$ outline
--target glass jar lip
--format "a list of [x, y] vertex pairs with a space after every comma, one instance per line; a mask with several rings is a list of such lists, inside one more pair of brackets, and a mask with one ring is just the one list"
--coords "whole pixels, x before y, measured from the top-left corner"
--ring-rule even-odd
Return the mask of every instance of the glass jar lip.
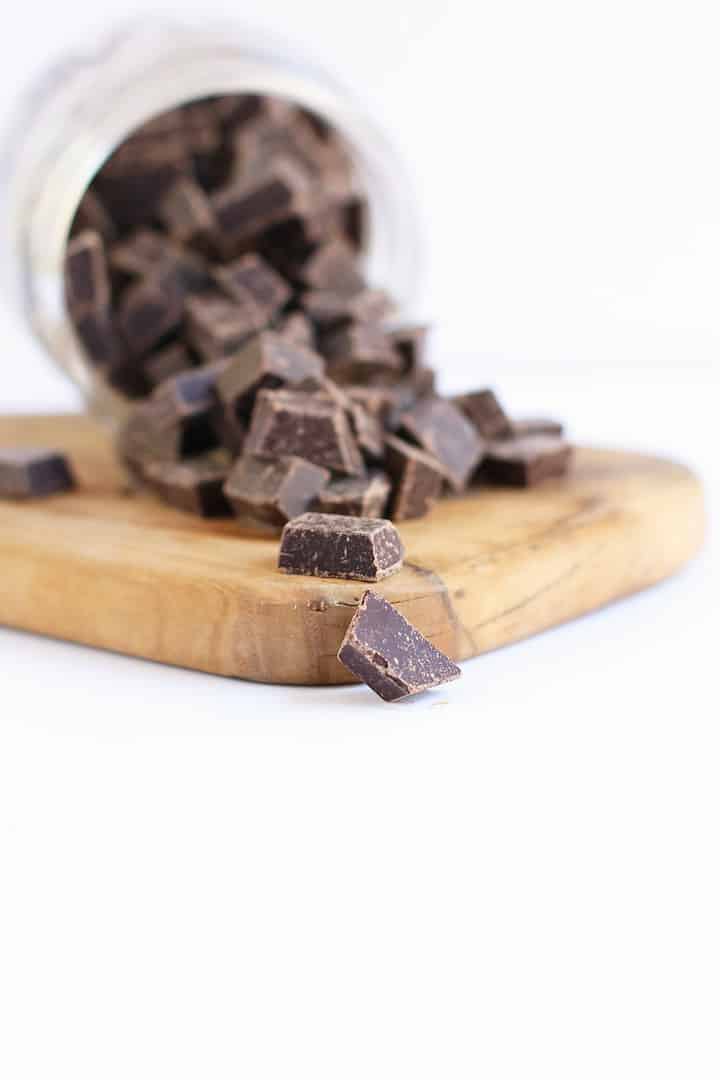
[[422, 263], [420, 221], [412, 182], [397, 153], [351, 91], [313, 59], [290, 51], [287, 44], [270, 34], [223, 21], [196, 26], [190, 21], [156, 19], [139, 27], [130, 25], [114, 32], [91, 52], [56, 66], [26, 100], [20, 138], [10, 136], [9, 149], [16, 154], [9, 195], [11, 235], [8, 239], [20, 272], [14, 290], [37, 333], [91, 402], [102, 412], [116, 413], [124, 403], [96, 377], [74, 332], [66, 310], [62, 270], [66, 243], [74, 214], [88, 184], [111, 152], [143, 121], [181, 103], [215, 94], [257, 92], [286, 98], [320, 114], [345, 137], [355, 160], [359, 183], [371, 206], [368, 275], [398, 299], [401, 310], [409, 308], [416, 294]]

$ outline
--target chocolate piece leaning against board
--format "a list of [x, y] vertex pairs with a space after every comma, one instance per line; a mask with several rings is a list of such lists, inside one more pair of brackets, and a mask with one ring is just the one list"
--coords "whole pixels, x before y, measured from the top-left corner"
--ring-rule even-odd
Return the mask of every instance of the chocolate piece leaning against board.
[[71, 467], [66, 457], [61, 452], [40, 448], [11, 447], [13, 448], [0, 448], [0, 498], [27, 498], [40, 497], [71, 490], [76, 486]]
[[386, 702], [395, 702], [460, 677], [461, 669], [440, 651], [389, 603], [376, 593], [366, 590], [348, 628], [338, 653], [338, 659], [349, 671], [365, 683]]
[[288, 522], [283, 531], [277, 567], [285, 573], [366, 581], [379, 581], [402, 568], [404, 548], [397, 531], [390, 521], [385, 520], [309, 512]]

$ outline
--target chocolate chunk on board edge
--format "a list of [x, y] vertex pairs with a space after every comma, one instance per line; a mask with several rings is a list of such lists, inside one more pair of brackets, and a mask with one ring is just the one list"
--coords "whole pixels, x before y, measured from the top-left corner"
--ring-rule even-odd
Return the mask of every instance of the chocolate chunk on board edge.
[[402, 568], [404, 548], [396, 529], [390, 521], [330, 514], [307, 513], [287, 523], [283, 531], [278, 562], [279, 569], [286, 573], [376, 582]]
[[40, 497], [71, 490], [76, 486], [71, 468], [66, 458], [60, 452], [38, 448], [0, 448], [0, 497], [17, 498], [27, 498]]
[[489, 445], [487, 454], [479, 471], [479, 477], [491, 483], [525, 487], [532, 486], [544, 480], [563, 476], [569, 470], [572, 454], [572, 447], [560, 437], [549, 435], [533, 435], [494, 442]]
[[386, 702], [394, 702], [460, 677], [461, 669], [429, 641], [389, 603], [371, 590], [366, 590], [348, 628], [337, 655], [340, 662]]

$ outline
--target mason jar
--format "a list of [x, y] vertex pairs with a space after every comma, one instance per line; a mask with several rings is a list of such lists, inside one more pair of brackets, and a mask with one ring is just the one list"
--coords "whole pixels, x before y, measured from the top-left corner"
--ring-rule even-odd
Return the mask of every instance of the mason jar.
[[287, 99], [320, 116], [343, 137], [351, 157], [358, 189], [367, 199], [369, 215], [365, 257], [368, 280], [392, 294], [400, 312], [408, 312], [417, 289], [422, 264], [420, 228], [411, 184], [397, 153], [350, 93], [316, 65], [299, 58], [287, 47], [236, 26], [221, 25], [201, 27], [156, 21], [152, 26], [118, 32], [87, 54], [75, 54], [51, 69], [24, 101], [6, 147], [9, 225], [6, 244], [13, 279], [9, 289], [31, 329], [53, 358], [79, 387], [91, 413], [110, 421], [120, 419], [128, 403], [110, 388], [92, 366], [75, 331], [66, 306], [63, 269], [69, 231], [82, 196], [104, 162], [131, 133], [151, 117], [192, 100], [228, 93], [259, 93]]

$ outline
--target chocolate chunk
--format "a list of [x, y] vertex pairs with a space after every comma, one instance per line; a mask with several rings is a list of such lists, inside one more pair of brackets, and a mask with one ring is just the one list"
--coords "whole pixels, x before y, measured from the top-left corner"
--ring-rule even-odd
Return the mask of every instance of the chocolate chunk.
[[330, 400], [325, 400], [310, 393], [284, 390], [263, 390], [258, 395], [246, 444], [247, 451], [264, 456], [297, 456], [339, 473], [349, 475], [361, 475], [365, 470], [346, 415], [341, 406]]
[[143, 369], [149, 383], [153, 386], [157, 386], [165, 380], [189, 369], [193, 366], [192, 357], [187, 347], [180, 343], [174, 343], [149, 355], [143, 362]]
[[546, 435], [536, 435], [497, 441], [489, 444], [479, 475], [491, 483], [515, 486], [531, 486], [549, 478], [560, 477], [568, 471], [572, 452], [571, 448], [561, 437]]
[[404, 555], [402, 541], [392, 523], [384, 519], [356, 517], [309, 512], [290, 521], [283, 530], [278, 565], [279, 569], [287, 573], [368, 581], [377, 581], [401, 569]]
[[561, 422], [547, 418], [532, 417], [534, 418], [525, 418], [511, 421], [511, 427], [510, 434], [517, 437], [541, 435], [560, 436], [564, 435], [564, 426]]
[[[388, 423], [397, 403], [395, 388], [380, 386], [355, 386], [351, 385], [344, 388], [348, 398], [353, 402], [360, 405], [377, 420], [383, 428], [387, 427]], [[412, 402], [408, 402], [402, 407], [406, 407]]]
[[425, 397], [402, 415], [400, 426], [401, 431], [415, 441], [438, 460], [444, 468], [454, 491], [461, 491], [466, 485], [483, 452], [483, 443], [463, 413], [450, 402], [437, 397]]
[[343, 294], [355, 294], [364, 288], [364, 277], [359, 269], [357, 251], [341, 238], [334, 238], [328, 240], [317, 249], [304, 264], [301, 274], [302, 281], [311, 289], [330, 290]]
[[133, 357], [123, 357], [106, 369], [103, 369], [103, 373], [110, 386], [128, 398], [133, 400], [145, 397], [149, 389], [149, 382], [142, 363]]
[[329, 471], [296, 456], [288, 456], [269, 461], [246, 453], [236, 461], [225, 487], [225, 493], [237, 516], [273, 526], [283, 525], [290, 519], [304, 513], [316, 495], [324, 488], [330, 477]]
[[384, 473], [376, 471], [365, 477], [351, 477], [332, 481], [317, 497], [312, 504], [312, 510], [326, 514], [335, 514], [368, 518], [383, 518], [391, 489], [390, 481]]
[[190, 155], [208, 154], [220, 149], [223, 135], [221, 120], [214, 102], [210, 99], [201, 99], [182, 106], [181, 119], [184, 142]]
[[460, 677], [461, 671], [458, 666], [430, 642], [389, 603], [371, 590], [366, 590], [349, 626], [338, 653], [338, 660], [385, 701], [394, 702]]
[[369, 222], [370, 215], [367, 200], [360, 196], [357, 196], [348, 200], [344, 208], [343, 219], [344, 231], [350, 243], [359, 251], [365, 250], [368, 246], [370, 229]]
[[265, 313], [249, 297], [243, 302], [212, 296], [198, 296], [189, 298], [185, 306], [187, 322], [187, 340], [203, 358], [210, 362], [233, 354], [255, 334], [266, 326]]
[[349, 416], [352, 430], [362, 453], [368, 460], [378, 462], [383, 458], [385, 449], [385, 432], [379, 420], [360, 403], [347, 399], [347, 409]]
[[266, 322], [270, 321], [292, 296], [292, 291], [285, 280], [258, 254], [248, 254], [214, 270], [214, 276], [219, 286], [230, 298], [243, 302], [250, 298], [264, 314]]
[[68, 244], [65, 259], [65, 272], [66, 294], [68, 306], [75, 315], [87, 311], [103, 312], [108, 309], [110, 302], [110, 286], [103, 240], [97, 232], [90, 230], [84, 230], [73, 237]]
[[411, 376], [429, 369], [425, 367], [429, 327], [422, 324], [411, 324], [389, 328], [386, 332], [387, 338], [391, 346], [401, 355], [403, 375]]
[[205, 517], [215, 517], [230, 516], [231, 509], [223, 491], [229, 472], [229, 464], [222, 464], [207, 460], [200, 459], [182, 463], [162, 461], [151, 461], [143, 467], [143, 476], [156, 493], [173, 507]]
[[245, 421], [237, 416], [234, 409], [218, 401], [212, 408], [210, 416], [210, 423], [220, 446], [225, 448], [235, 457], [241, 453], [244, 447], [247, 433], [247, 425]]
[[71, 228], [71, 235], [76, 235], [84, 230], [89, 229], [99, 234], [105, 243], [111, 243], [117, 238], [117, 231], [111, 218], [96, 193], [90, 188], [85, 193], [78, 206]]
[[262, 174], [234, 184], [216, 193], [212, 198], [212, 202], [221, 238], [227, 251], [236, 248], [279, 220], [292, 215], [302, 204], [306, 184], [304, 176], [284, 160], [277, 163]]
[[215, 220], [208, 197], [202, 188], [187, 177], [183, 177], [170, 187], [158, 206], [157, 215], [172, 237], [181, 243], [194, 243], [207, 244], [215, 229]]
[[259, 389], [274, 389], [301, 383], [307, 379], [320, 379], [324, 372], [324, 362], [321, 356], [301, 346], [293, 345], [281, 336], [270, 331], [264, 331], [251, 339], [233, 356], [218, 379], [218, 392], [223, 402], [234, 409], [238, 417], [248, 411]]
[[392, 303], [385, 291], [374, 289], [364, 289], [354, 294], [344, 294], [329, 290], [310, 290], [302, 298], [302, 308], [322, 331], [331, 330], [352, 322], [378, 323], [392, 311]]
[[173, 278], [158, 277], [141, 280], [126, 291], [118, 310], [117, 324], [131, 352], [136, 356], [140, 356], [180, 325], [183, 317], [183, 297]]
[[385, 466], [393, 483], [393, 491], [390, 502], [389, 515], [394, 522], [421, 517], [428, 513], [441, 494], [446, 477], [444, 470], [436, 459], [401, 439], [394, 436], [388, 436], [386, 440]]
[[274, 325], [275, 331], [291, 343], [313, 349], [315, 348], [315, 334], [312, 324], [305, 314], [297, 311], [280, 318]]
[[[178, 160], [153, 160], [154, 157], [161, 157], [156, 148], [145, 146], [140, 154], [132, 160], [123, 160], [121, 164], [106, 165], [94, 181], [93, 186], [118, 229], [122, 231], [149, 224], [156, 219], [158, 205], [171, 185], [182, 175], [183, 163]], [[163, 153], [172, 159], [186, 156], [183, 144], [167, 140]]]
[[75, 331], [83, 346], [89, 361], [95, 367], [105, 369], [114, 368], [124, 363], [126, 350], [121, 345], [109, 311], [90, 311], [74, 318]]
[[453, 402], [465, 415], [482, 438], [488, 440], [504, 438], [512, 434], [512, 424], [491, 388], [454, 397]]
[[328, 370], [332, 378], [341, 383], [363, 382], [372, 379], [376, 376], [389, 376], [392, 381], [401, 375], [402, 361], [400, 354], [393, 349], [382, 329], [374, 324], [355, 323], [324, 337], [321, 348], [328, 361]]
[[0, 497], [20, 498], [39, 497], [70, 490], [75, 486], [72, 470], [65, 456], [56, 451], [39, 448], [0, 448]]
[[218, 438], [211, 422], [212, 411], [216, 402], [212, 383], [217, 373], [211, 369], [198, 369], [167, 380], [156, 389], [152, 396], [135, 407], [120, 430], [118, 438], [118, 451], [121, 459], [140, 467], [153, 460], [170, 461], [198, 455], [217, 446]]
[[214, 285], [205, 261], [197, 252], [188, 251], [165, 235], [150, 229], [138, 229], [128, 237], [111, 248], [108, 257], [110, 266], [116, 275], [132, 278], [161, 277], [166, 280], [174, 279], [176, 285], [184, 295], [207, 290]]

